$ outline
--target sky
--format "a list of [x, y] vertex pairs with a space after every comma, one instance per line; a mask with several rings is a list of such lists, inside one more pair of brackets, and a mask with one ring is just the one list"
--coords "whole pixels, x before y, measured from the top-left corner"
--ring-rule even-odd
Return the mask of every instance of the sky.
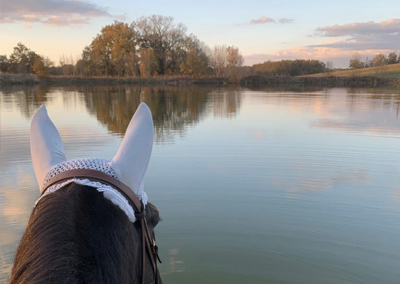
[[75, 60], [80, 56], [84, 47], [88, 45], [104, 26], [111, 24], [116, 20], [129, 23], [143, 16], [157, 15], [172, 16], [176, 23], [182, 23], [187, 27], [188, 33], [192, 33], [209, 46], [222, 45], [233, 45], [239, 48], [245, 60], [245, 65], [251, 65], [269, 60], [296, 59], [317, 59], [324, 62], [332, 61], [335, 68], [345, 68], [354, 53], [359, 52], [363, 59], [370, 58], [379, 53], [400, 52], [400, 14], [397, 0], [306, 0], [228, 0], [201, 0], [197, 1], [185, 0], [149, 0], [145, 1], [131, 0], [96, 1], [72, 0], [0, 0], [0, 55], [10, 55], [17, 43], [21, 42], [40, 55], [48, 56], [57, 66], [61, 56], [71, 57]]

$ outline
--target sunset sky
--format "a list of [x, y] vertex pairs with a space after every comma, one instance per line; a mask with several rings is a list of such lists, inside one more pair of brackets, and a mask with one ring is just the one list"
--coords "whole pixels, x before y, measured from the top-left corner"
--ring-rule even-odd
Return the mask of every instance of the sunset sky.
[[333, 1], [313, 0], [249, 0], [245, 1], [233, 0], [203, 0], [199, 1], [181, 0], [151, 0], [145, 1], [129, 0], [99, 1], [59, 0], [1, 0], [0, 33], [0, 54], [8, 56], [19, 41], [38, 54], [49, 56], [57, 65], [61, 54], [77, 58], [83, 50], [100, 31], [102, 27], [116, 20], [130, 23], [141, 16], [149, 16], [155, 14], [174, 17], [176, 22], [185, 24], [188, 30], [211, 47], [224, 44], [238, 46], [244, 58], [246, 66], [269, 60], [292, 59], [318, 59], [323, 61], [332, 60], [335, 67], [347, 67], [349, 59], [355, 51], [359, 51], [363, 57], [371, 57], [381, 52], [386, 53], [400, 50], [400, 16], [398, 0]]

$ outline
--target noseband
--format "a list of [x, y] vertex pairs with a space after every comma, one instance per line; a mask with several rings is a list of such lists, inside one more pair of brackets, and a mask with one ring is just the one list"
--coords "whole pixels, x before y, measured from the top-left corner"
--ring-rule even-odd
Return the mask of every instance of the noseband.
[[140, 221], [141, 228], [142, 258], [142, 284], [145, 284], [146, 266], [146, 251], [153, 269], [155, 279], [155, 283], [158, 283], [159, 273], [157, 266], [157, 259], [161, 264], [161, 261], [158, 255], [158, 247], [154, 239], [151, 235], [149, 231], [145, 216], [144, 206], [143, 204], [129, 187], [115, 178], [105, 173], [96, 170], [84, 169], [76, 169], [62, 172], [53, 177], [46, 183], [45, 188], [42, 194], [51, 186], [70, 179], [79, 178], [100, 182], [111, 186], [125, 197], [134, 210], [136, 219]]

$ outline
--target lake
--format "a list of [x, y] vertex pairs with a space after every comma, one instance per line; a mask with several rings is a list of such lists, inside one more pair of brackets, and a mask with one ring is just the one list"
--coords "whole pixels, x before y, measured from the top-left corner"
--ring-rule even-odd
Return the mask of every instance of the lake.
[[39, 192], [30, 159], [29, 136], [30, 118], [43, 102], [63, 138], [67, 158], [90, 157], [112, 158], [117, 150], [133, 113], [142, 100], [152, 109], [155, 127], [155, 143], [144, 187], [150, 199], [160, 210], [162, 221], [156, 229], [162, 261], [160, 268], [164, 283], [374, 283], [398, 283], [400, 276], [400, 91], [387, 89], [324, 89], [280, 88], [248, 89], [201, 87], [133, 87], [129, 86], [97, 87], [19, 87], [0, 88], [0, 283], [5, 282], [9, 275], [15, 251]]

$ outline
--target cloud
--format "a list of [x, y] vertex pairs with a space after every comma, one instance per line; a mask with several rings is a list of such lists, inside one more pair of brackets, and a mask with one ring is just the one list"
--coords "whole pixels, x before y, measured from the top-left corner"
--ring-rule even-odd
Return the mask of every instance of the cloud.
[[275, 20], [271, 18], [263, 16], [258, 19], [253, 19], [249, 22], [252, 24], [260, 24], [271, 23], [275, 22]]
[[279, 18], [279, 23], [284, 24], [286, 24], [293, 23], [293, 19], [281, 18], [280, 20]]
[[26, 29], [30, 29], [34, 26], [31, 24], [26, 24], [25, 27]]
[[379, 34], [377, 35], [386, 34], [399, 34], [400, 30], [400, 19], [390, 19], [377, 23], [371, 21], [363, 23], [353, 23], [341, 25], [336, 25], [324, 27], [320, 27], [316, 29], [316, 33], [322, 36], [327, 37], [354, 36], [359, 35], [369, 36]]
[[90, 20], [90, 18], [76, 17], [68, 18], [60, 16], [52, 16], [43, 21], [43, 23], [47, 26], [56, 27], [72, 25], [79, 24], [89, 24]]
[[341, 25], [336, 25], [317, 28], [314, 34], [316, 36], [335, 38], [344, 38], [331, 43], [325, 44], [313, 45], [310, 47], [330, 47], [340, 49], [354, 50], [377, 49], [382, 49], [391, 50], [397, 49], [400, 45], [400, 19], [390, 19], [382, 22], [375, 22], [371, 21], [362, 23], [352, 23]]
[[292, 19], [282, 18], [278, 20], [276, 20], [272, 18], [264, 16], [259, 17], [261, 18], [256, 19], [252, 19], [250, 22], [250, 24], [261, 24], [272, 23], [276, 23], [285, 24], [292, 23], [293, 21]]
[[29, 22], [27, 23], [39, 22], [49, 26], [63, 26], [79, 24], [89, 24], [90, 19], [100, 17], [112, 17], [107, 10], [108, 9], [89, 2], [76, 0], [37, 0], [33, 1], [29, 0], [4, 0], [2, 3], [0, 19], [0, 23]]
[[246, 66], [267, 61], [303, 59], [317, 59], [323, 61], [332, 60], [335, 67], [344, 68], [348, 67], [348, 63], [350, 58], [354, 52], [358, 52], [364, 57], [373, 57], [377, 54], [381, 53], [386, 54], [398, 49], [400, 45], [400, 19], [391, 19], [376, 23], [371, 21], [364, 23], [354, 23], [316, 28], [314, 35], [329, 39], [330, 40], [316, 44], [296, 47], [291, 49], [278, 50], [274, 52], [244, 56]]

